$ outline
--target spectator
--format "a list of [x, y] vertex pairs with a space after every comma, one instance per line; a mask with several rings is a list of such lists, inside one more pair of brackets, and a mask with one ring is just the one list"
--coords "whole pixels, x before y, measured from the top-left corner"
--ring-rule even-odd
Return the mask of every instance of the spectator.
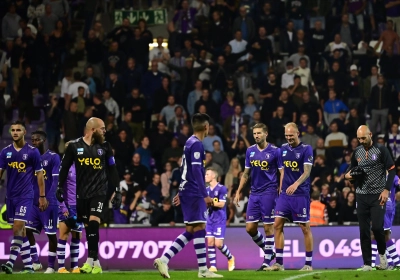
[[348, 112], [344, 109], [343, 109], [339, 111], [339, 115], [338, 118], [334, 119], [333, 121], [337, 123], [339, 131], [347, 135], [350, 135], [350, 128], [349, 121], [347, 118]]
[[310, 84], [313, 88], [315, 92], [316, 90], [311, 74], [311, 71], [307, 62], [306, 58], [302, 57], [299, 61], [299, 67], [293, 69], [293, 73], [296, 75], [300, 76], [302, 85], [308, 88], [310, 88], [309, 86]]
[[281, 52], [286, 53], [291, 56], [295, 51], [294, 47], [296, 44], [297, 37], [294, 34], [294, 25], [293, 21], [289, 20], [286, 25], [286, 28], [281, 32], [280, 39], [280, 48]]
[[141, 80], [141, 72], [139, 68], [136, 64], [136, 60], [133, 58], [129, 58], [127, 64], [127, 69], [124, 71], [122, 80], [124, 84], [125, 91], [129, 93], [135, 88], [140, 88]]
[[91, 96], [91, 97], [98, 92], [101, 92], [102, 84], [102, 83], [99, 78], [95, 77], [93, 67], [90, 65], [89, 64], [86, 68], [85, 74], [87, 74], [81, 79], [88, 85]]
[[329, 100], [326, 101], [324, 105], [324, 113], [325, 123], [329, 123], [329, 124], [335, 119], [339, 117], [339, 112], [342, 110], [348, 111], [348, 109], [346, 105], [340, 100], [336, 99], [336, 93], [334, 90], [330, 90], [329, 93]]
[[320, 201], [320, 192], [318, 191], [314, 191], [311, 195], [310, 216], [310, 225], [312, 226], [327, 225], [328, 223], [328, 216], [327, 209], [325, 205], [325, 204]]
[[301, 109], [301, 107], [303, 104], [303, 93], [308, 92], [308, 88], [302, 85], [301, 82], [301, 77], [297, 75], [295, 75], [294, 78], [294, 82], [287, 90], [287, 91], [291, 97], [292, 100], [294, 104], [299, 109]]
[[78, 90], [78, 95], [77, 97], [72, 99], [72, 101], [77, 103], [78, 104], [78, 108], [77, 113], [81, 115], [83, 115], [86, 107], [89, 106], [89, 99], [87, 98], [85, 98], [85, 88], [83, 87], [79, 87]]
[[388, 45], [387, 50], [383, 51], [381, 55], [380, 56], [379, 65], [381, 70], [381, 74], [385, 77], [388, 87], [389, 86], [391, 89], [393, 85], [396, 91], [396, 92], [400, 92], [399, 70], [397, 66], [399, 62], [399, 55], [395, 55], [393, 52], [393, 48], [389, 46]]
[[339, 211], [340, 205], [339, 207], [337, 199], [336, 197], [332, 197], [329, 202], [327, 210], [328, 212], [328, 218], [330, 223], [338, 223], [339, 219]]
[[398, 35], [400, 36], [400, 12], [398, 8], [399, 8], [400, 3], [394, 0], [387, 0], [389, 1], [385, 1], [385, 5], [386, 11], [387, 20], [392, 20], [395, 26], [394, 26], [396, 30]]
[[288, 90], [282, 90], [280, 96], [279, 101], [277, 105], [278, 107], [281, 106], [284, 108], [284, 117], [289, 121], [291, 121], [295, 123], [297, 122], [297, 109], [293, 102], [289, 100]]
[[208, 135], [204, 138], [202, 142], [205, 150], [210, 152], [214, 152], [214, 144], [212, 144], [216, 141], [218, 141], [220, 144], [221, 151], [225, 150], [224, 149], [223, 143], [221, 138], [217, 135], [216, 134], [216, 130], [214, 125], [210, 124], [209, 129]]
[[138, 183], [139, 185], [140, 190], [144, 190], [150, 180], [150, 173], [147, 167], [141, 164], [141, 158], [139, 153], [135, 152], [132, 158], [132, 162], [129, 168], [131, 175], [133, 181]]
[[[181, 90], [182, 88], [181, 77], [178, 72], [177, 72], [173, 70], [169, 72], [171, 72], [171, 81], [172, 93], [176, 96], [181, 96], [182, 94]], [[185, 57], [183, 57], [180, 48], [178, 48], [174, 50], [174, 56], [170, 59], [169, 63], [178, 67], [183, 67], [185, 64]]]
[[[213, 161], [213, 158], [212, 153], [207, 151], [206, 153], [204, 166], [206, 170], [208, 168], [212, 168], [218, 172], [219, 176], [221, 176], [223, 174], [224, 174], [221, 166]], [[220, 178], [220, 177], [218, 179], [219, 182]]]
[[278, 29], [278, 24], [279, 22], [278, 17], [274, 12], [271, 7], [271, 3], [267, 2], [264, 2], [262, 9], [259, 14], [256, 20], [256, 25], [261, 27], [262, 26], [268, 26], [268, 30], [267, 34], [269, 35], [276, 32], [277, 27]]
[[255, 25], [253, 20], [247, 15], [247, 11], [245, 7], [240, 7], [239, 10], [239, 16], [235, 19], [233, 23], [232, 29], [235, 33], [238, 30], [242, 31], [241, 32], [241, 37], [247, 42], [249, 42], [253, 40], [255, 36]]
[[162, 197], [167, 198], [171, 197], [170, 196], [170, 181], [172, 173], [172, 166], [171, 162], [166, 162], [164, 166], [164, 170], [165, 172], [161, 174], [161, 179], [160, 177], [161, 183], [161, 191]]
[[181, 129], [179, 134], [178, 134], [177, 138], [179, 145], [179, 146], [183, 147], [185, 144], [187, 140], [191, 135], [190, 134], [190, 128], [188, 124], [184, 124]]
[[361, 90], [362, 90], [361, 79], [358, 75], [358, 71], [357, 66], [353, 64], [350, 68], [350, 76], [348, 79], [347, 89], [348, 95], [347, 93], [348, 99], [348, 105], [354, 107], [359, 107], [361, 104], [363, 98]]
[[[229, 42], [229, 44], [231, 47], [231, 52], [232, 54], [236, 54], [243, 53], [246, 49], [247, 45], [247, 41], [242, 39], [242, 33], [240, 30], [236, 30], [235, 33], [234, 39]], [[246, 59], [246, 56], [242, 56], [242, 57], [238, 59], [241, 61]]]
[[381, 35], [379, 39], [374, 48], [375, 52], [382, 42], [382, 50], [387, 50], [389, 46], [390, 47], [394, 50], [396, 45], [397, 49], [397, 53], [400, 53], [400, 38], [398, 34], [394, 31], [394, 24], [392, 20], [388, 20], [386, 25], [386, 29]]
[[194, 61], [196, 61], [198, 57], [198, 53], [196, 49], [192, 47], [192, 43], [190, 39], [185, 39], [184, 42], [184, 47], [181, 51], [182, 56], [186, 58], [190, 58]]
[[358, 30], [362, 33], [362, 37], [364, 40], [364, 12], [367, 6], [367, 1], [365, 0], [353, 0], [351, 1], [347, 0], [344, 2], [343, 13], [344, 14], [349, 13], [349, 21], [352, 25], [353, 24], [357, 23]]
[[47, 110], [46, 119], [46, 132], [47, 136], [46, 141], [48, 145], [48, 148], [53, 151], [58, 152], [58, 147], [60, 140], [60, 129], [62, 121], [62, 113], [58, 106], [58, 99], [56, 95], [51, 95], [50, 98], [50, 105]]
[[104, 57], [105, 58], [104, 63], [104, 70], [107, 77], [111, 72], [114, 72], [118, 74], [122, 74], [124, 65], [125, 67], [124, 63], [126, 60], [126, 55], [119, 49], [119, 45], [118, 42], [113, 41], [111, 44], [110, 50], [108, 52]]
[[276, 112], [276, 116], [270, 121], [269, 127], [270, 135], [273, 139], [271, 142], [278, 146], [280, 146], [284, 143], [285, 139], [284, 132], [284, 125], [285, 125], [289, 122], [287, 118], [285, 116], [284, 108], [282, 105], [278, 105]]
[[378, 73], [379, 71], [378, 66], [375, 65], [371, 67], [371, 71], [369, 76], [363, 80], [363, 94], [365, 98], [369, 99], [370, 97], [371, 91], [374, 86], [377, 85], [378, 81]]
[[347, 147], [348, 143], [347, 140], [347, 136], [343, 133], [338, 131], [338, 125], [337, 123], [333, 121], [329, 126], [331, 133], [328, 134], [325, 139], [325, 147], [329, 149], [333, 154], [334, 159], [336, 159], [341, 158], [343, 153], [343, 149]]
[[258, 111], [258, 107], [255, 103], [255, 100], [254, 95], [250, 94], [247, 97], [247, 101], [244, 107], [244, 111], [243, 112], [249, 120], [250, 122], [252, 119], [252, 117], [255, 111]]
[[326, 205], [328, 205], [332, 197], [330, 193], [328, 192], [330, 191], [329, 188], [330, 188], [329, 184], [323, 184], [321, 188], [321, 190], [320, 201]]
[[[120, 124], [119, 125], [119, 129], [122, 129], [126, 131], [129, 141], [132, 141], [133, 137], [134, 129], [134, 125], [132, 121], [132, 117], [133, 115], [131, 111], [127, 110], [124, 112], [124, 116]], [[140, 141], [136, 142], [134, 143], [140, 143], [138, 142]]]
[[116, 101], [110, 96], [110, 92], [107, 90], [106, 89], [103, 93], [104, 103], [107, 109], [107, 111], [115, 116], [115, 119], [118, 119], [120, 116], [120, 112], [119, 107]]
[[33, 90], [36, 85], [35, 79], [32, 76], [32, 71], [30, 66], [25, 66], [24, 72], [21, 76], [19, 83], [20, 84], [18, 98], [18, 116], [19, 120], [23, 120], [25, 118], [28, 124], [32, 119], [34, 114], [33, 110]]
[[154, 173], [152, 178], [152, 182], [151, 184], [147, 186], [146, 190], [147, 194], [147, 198], [150, 202], [153, 207], [158, 205], [162, 201], [162, 197], [160, 185], [160, 175], [156, 173]]
[[152, 35], [150, 36], [151, 32], [147, 30], [147, 32], [143, 33], [142, 37], [141, 29], [137, 27], [135, 28], [134, 29], [134, 36], [131, 41], [130, 44], [130, 49], [129, 53], [133, 56], [138, 67], [138, 69], [141, 73], [145, 73], [147, 71], [149, 62], [149, 43], [152, 43]]
[[[252, 78], [250, 73], [245, 72], [245, 67], [244, 65], [240, 65], [237, 70], [234, 74], [235, 83], [238, 85], [238, 91], [239, 95], [238, 99], [241, 103], [243, 102], [244, 103], [247, 97], [247, 95], [245, 96], [244, 94], [246, 90], [252, 87]], [[255, 95], [257, 95], [257, 97], [259, 97], [259, 93]]]
[[40, 26], [40, 19], [45, 13], [45, 6], [46, 5], [42, 4], [42, 0], [33, 0], [31, 1], [27, 11], [27, 16], [29, 20], [28, 23], [33, 25], [36, 27]]
[[88, 85], [83, 82], [82, 81], [82, 76], [80, 72], [75, 72], [74, 75], [74, 81], [68, 88], [68, 93], [64, 93], [65, 103], [65, 110], [68, 110], [70, 101], [75, 98], [78, 97], [78, 91], [79, 87], [83, 87], [85, 91], [84, 96], [86, 98], [90, 97], [89, 96], [89, 89]]
[[164, 60], [168, 60], [170, 59], [169, 50], [166, 48], [162, 46], [164, 38], [160, 36], [161, 37], [157, 37], [157, 42], [158, 46], [152, 49], [149, 54], [149, 60], [153, 62], [157, 62], [158, 64], [158, 71], [162, 72], [163, 73], [168, 73], [168, 68], [163, 62]]
[[199, 100], [202, 95], [202, 89], [203, 85], [201, 80], [197, 80], [194, 85], [195, 86], [194, 90], [190, 92], [187, 101], [187, 109], [190, 116], [191, 116], [194, 114], [195, 110], [195, 103]]
[[316, 147], [314, 150], [314, 158], [319, 155], [325, 156], [326, 152], [325, 146], [325, 142], [323, 138], [318, 138], [317, 142]]
[[128, 138], [128, 134], [127, 133], [124, 129], [120, 129], [118, 135], [118, 136], [113, 145], [113, 146], [115, 150], [115, 158], [119, 159], [123, 166], [129, 166], [130, 163], [132, 159], [135, 149], [133, 145], [131, 140]]
[[156, 227], [160, 224], [170, 224], [168, 225], [173, 226], [175, 225], [174, 218], [174, 211], [171, 205], [171, 203], [169, 199], [164, 199], [162, 203], [162, 207], [154, 209], [152, 214], [151, 215], [151, 226]]
[[282, 75], [281, 80], [281, 88], [283, 89], [287, 89], [291, 86], [294, 85], [294, 79], [295, 75], [293, 71], [292, 70], [294, 67], [294, 63], [290, 60], [286, 62], [286, 72]]
[[122, 106], [124, 103], [126, 95], [126, 93], [123, 82], [119, 80], [118, 74], [114, 71], [109, 72], [109, 77], [110, 83], [109, 90], [112, 98], [117, 102], [119, 106]]
[[[379, 74], [378, 81], [377, 85], [372, 88], [371, 92], [371, 96], [369, 101], [371, 110], [371, 123], [370, 127], [371, 131], [375, 134], [381, 133], [385, 133], [387, 129], [387, 123], [389, 110], [390, 94], [391, 96], [390, 90], [386, 84], [385, 85], [385, 80], [383, 76]], [[380, 125], [380, 130], [378, 130], [378, 121]]]
[[[310, 68], [311, 64], [310, 59], [305, 53], [305, 45], [302, 43], [298, 43], [297, 52], [297, 53], [292, 54], [289, 58], [289, 60], [293, 62], [293, 66], [297, 69], [300, 65], [300, 59], [303, 58], [306, 60], [307, 64]], [[301, 32], [303, 32], [302, 30]]]
[[341, 207], [339, 217], [339, 223], [342, 224], [346, 222], [358, 222], [356, 205], [354, 192], [351, 191], [347, 193], [345, 202]]
[[309, 122], [309, 118], [307, 113], [303, 112], [300, 116], [300, 121], [297, 126], [300, 133], [299, 137], [301, 138], [306, 134], [307, 130], [307, 126]]
[[154, 95], [158, 97], [154, 99], [154, 106], [153, 110], [154, 114], [157, 116], [157, 120], [160, 116], [160, 113], [164, 107], [168, 105], [168, 97], [172, 95], [174, 95], [173, 94], [170, 88], [170, 82], [168, 77], [163, 77], [161, 82], [162, 84], [161, 88], [157, 89]]
[[229, 159], [227, 153], [221, 150], [221, 146], [219, 141], [217, 140], [216, 139], [213, 143], [213, 146], [214, 150], [212, 153], [213, 162], [214, 162], [219, 165], [222, 169], [223, 173], [219, 175], [223, 176], [228, 172], [229, 166]]
[[[152, 62], [151, 65], [151, 70], [146, 72], [143, 76], [141, 86], [141, 91], [145, 97], [147, 110], [147, 117], [152, 114], [153, 109], [153, 105], [156, 98], [155, 97], [156, 90], [162, 87], [162, 75], [158, 70], [158, 65], [156, 62]], [[146, 126], [148, 127], [150, 123], [146, 120]]]
[[223, 133], [226, 141], [230, 142], [234, 140], [236, 138], [240, 136], [240, 127], [244, 122], [244, 120], [242, 116], [242, 109], [240, 105], [235, 105], [233, 114], [226, 118], [225, 122], [224, 123], [224, 129]]
[[348, 167], [349, 167], [351, 163], [351, 159], [352, 151], [348, 150], [345, 150], [344, 153], [343, 161], [339, 167], [339, 169], [337, 175], [340, 176], [344, 174], [348, 171]]
[[271, 40], [267, 36], [266, 26], [260, 26], [258, 29], [258, 34], [257, 38], [251, 42], [250, 52], [253, 58], [252, 61], [252, 67], [253, 77], [258, 77], [260, 71], [264, 77], [268, 72], [270, 62], [273, 55], [273, 49]]
[[101, 41], [97, 38], [94, 30], [90, 30], [89, 33], [88, 38], [85, 43], [85, 47], [87, 55], [87, 61], [93, 68], [93, 72], [94, 76], [98, 78], [102, 78], [103, 76], [103, 67], [102, 63], [104, 58], [103, 57], [103, 47]]
[[195, 16], [197, 12], [198, 11], [194, 8], [189, 7], [189, 4], [187, 0], [183, 0], [181, 3], [181, 9], [176, 12], [172, 20], [175, 26], [175, 28], [180, 34], [185, 35], [191, 33], [192, 29], [194, 25]]
[[[333, 33], [334, 34], [340, 34], [342, 38], [340, 39], [347, 45], [350, 50], [355, 48], [357, 46], [358, 40], [357, 35], [357, 31], [354, 25], [350, 23], [349, 22], [349, 15], [344, 13], [341, 19], [341, 23], [334, 28]], [[348, 55], [352, 55], [349, 52]]]
[[104, 104], [103, 102], [103, 98], [101, 94], [97, 94], [93, 96], [93, 108], [92, 106], [93, 112], [93, 117], [95, 117], [104, 120], [106, 119], [109, 112], [108, 112], [107, 108]]
[[179, 135], [178, 134], [183, 126], [188, 124], [185, 117], [183, 109], [181, 106], [177, 106], [174, 111], [175, 113], [174, 117], [172, 118], [168, 124], [168, 131], [169, 131], [175, 135]]
[[213, 23], [211, 24], [209, 36], [210, 38], [209, 43], [214, 52], [217, 56], [222, 54], [223, 50], [223, 48], [229, 41], [229, 25], [222, 21], [221, 18], [221, 14], [219, 11], [215, 11], [212, 13], [212, 17]]
[[107, 37], [118, 43], [120, 49], [125, 55], [129, 55], [130, 53], [130, 43], [133, 37], [133, 33], [131, 28], [130, 27], [130, 23], [128, 18], [124, 18], [122, 22], [122, 25], [117, 27], [109, 33]]
[[78, 106], [76, 102], [70, 102], [69, 106], [69, 110], [65, 111], [63, 115], [63, 125], [62, 129], [63, 133], [64, 141], [67, 142], [71, 140], [76, 139], [82, 135], [82, 131], [78, 131], [78, 123], [79, 117], [77, 112], [78, 108]]
[[162, 163], [162, 157], [164, 152], [166, 148], [168, 148], [171, 142], [172, 137], [171, 133], [167, 131], [165, 123], [161, 121], [160, 120], [157, 124], [157, 129], [150, 134], [150, 138], [151, 146], [153, 157], [156, 163]]
[[227, 174], [226, 172], [224, 184], [228, 189], [228, 193], [231, 193], [232, 191], [232, 187], [239, 184], [239, 174], [242, 170], [242, 166], [240, 164], [239, 159], [235, 158], [232, 158], [230, 162], [229, 168]]
[[[175, 115], [175, 111], [176, 107], [181, 107], [180, 105], [176, 104], [175, 103], [175, 98], [173, 95], [169, 95], [171, 96], [168, 96], [168, 105], [164, 107], [161, 111], [159, 115], [159, 121], [161, 121], [165, 120], [166, 123], [169, 124], [169, 122], [173, 119]], [[186, 118], [186, 113], [183, 111], [182, 113], [184, 118]]]
[[400, 157], [400, 139], [399, 126], [396, 122], [391, 125], [390, 131], [385, 135], [385, 141], [387, 144], [387, 146], [391, 152], [393, 158], [396, 163], [399, 161]]
[[51, 35], [55, 29], [56, 25], [57, 20], [58, 22], [58, 18], [52, 11], [52, 6], [48, 4], [46, 4], [45, 9], [45, 14], [41, 17], [40, 22], [39, 30], [45, 35]]
[[145, 166], [148, 170], [149, 172], [151, 169], [151, 151], [149, 147], [150, 145], [149, 137], [145, 136], [141, 139], [141, 144], [139, 148], [137, 148], [136, 153], [138, 153], [139, 154], [141, 159], [140, 163]]
[[183, 151], [182, 147], [180, 147], [176, 138], [172, 138], [171, 142], [170, 143], [170, 147], [167, 147], [164, 151], [162, 157], [162, 163], [163, 165], [167, 163], [168, 162], [172, 162], [170, 163], [176, 164], [181, 156], [183, 152]]
[[116, 224], [128, 224], [128, 215], [130, 211], [129, 210], [129, 206], [130, 205], [126, 204], [126, 192], [122, 192], [121, 200], [121, 204], [119, 208], [120, 209], [113, 209], [113, 223]]
[[18, 37], [19, 22], [21, 18], [17, 13], [16, 15], [16, 8], [15, 4], [10, 4], [9, 6], [8, 13], [3, 17], [2, 22], [2, 37], [4, 41], [8, 38], [14, 38]]

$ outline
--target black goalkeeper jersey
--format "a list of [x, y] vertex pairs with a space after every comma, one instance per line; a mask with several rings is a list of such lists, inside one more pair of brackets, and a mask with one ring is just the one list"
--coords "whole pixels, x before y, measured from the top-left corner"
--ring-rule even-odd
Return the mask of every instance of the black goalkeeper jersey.
[[82, 137], [70, 142], [62, 159], [59, 175], [59, 186], [63, 186], [66, 180], [70, 168], [72, 164], [75, 164], [76, 172], [76, 187], [77, 199], [86, 199], [98, 196], [105, 196], [108, 188], [107, 181], [108, 183], [108, 175], [107, 177], [108, 166], [114, 165], [115, 163], [111, 146], [107, 141], [102, 144], [94, 144], [90, 146], [84, 142]]

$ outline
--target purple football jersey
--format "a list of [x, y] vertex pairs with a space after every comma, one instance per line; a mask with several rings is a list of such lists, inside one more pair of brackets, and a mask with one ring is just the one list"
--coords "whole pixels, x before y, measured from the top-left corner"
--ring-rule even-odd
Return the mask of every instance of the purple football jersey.
[[246, 152], [245, 168], [251, 168], [251, 195], [261, 195], [269, 193], [277, 193], [278, 185], [279, 187], [277, 174], [278, 170], [282, 168], [282, 162], [280, 156], [280, 149], [273, 145], [268, 143], [267, 147], [261, 151], [256, 144], [249, 147]]
[[208, 195], [212, 198], [214, 202], [225, 202], [225, 206], [221, 208], [217, 207], [210, 207], [209, 209], [207, 223], [218, 224], [225, 224], [226, 220], [227, 220], [226, 213], [227, 188], [223, 185], [218, 183], [212, 190], [211, 187], [207, 187], [207, 191]]
[[184, 153], [182, 157], [181, 172], [181, 182], [179, 188], [179, 195], [187, 197], [208, 197], [205, 185], [205, 168], [204, 170], [205, 153], [203, 145], [201, 141], [197, 137], [193, 135], [186, 142], [184, 148]]
[[[313, 152], [311, 146], [306, 144], [301, 143], [296, 147], [292, 147], [287, 143], [281, 146], [281, 155], [284, 171], [284, 175], [282, 185], [282, 194], [286, 195], [286, 189], [296, 182], [304, 172], [304, 164], [313, 165]], [[310, 183], [310, 178], [307, 178], [296, 190], [292, 196], [309, 196], [311, 184]]]
[[[44, 170], [45, 188], [46, 198], [50, 205], [58, 205], [55, 195], [58, 183], [58, 176], [60, 165], [60, 159], [59, 155], [48, 150], [41, 156], [41, 162]], [[39, 189], [36, 178], [33, 182], [34, 184], [34, 204], [38, 206], [39, 193]]]
[[396, 189], [398, 188], [399, 184], [398, 185], [399, 178], [396, 174], [394, 180], [394, 181], [391, 188], [389, 197], [388, 202], [391, 202], [395, 204], [396, 203], [395, 200]]
[[6, 195], [8, 199], [25, 198], [33, 199], [34, 195], [33, 188], [33, 180], [36, 180], [35, 173], [36, 172], [43, 170], [39, 150], [28, 144], [24, 145], [21, 150], [17, 151], [12, 144], [3, 149], [0, 154], [0, 169], [7, 170], [7, 191]]
[[[67, 191], [64, 195], [65, 204], [70, 207], [76, 205], [76, 173], [75, 164], [72, 164], [69, 170], [67, 179], [64, 185], [64, 192], [65, 190]], [[60, 204], [62, 205], [64, 202]]]

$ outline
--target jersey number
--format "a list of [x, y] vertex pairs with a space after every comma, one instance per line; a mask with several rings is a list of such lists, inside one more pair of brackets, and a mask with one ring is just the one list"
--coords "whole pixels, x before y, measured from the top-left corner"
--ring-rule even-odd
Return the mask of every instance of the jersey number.
[[20, 213], [26, 213], [26, 207], [25, 206], [21, 206], [20, 209]]
[[102, 212], [103, 204], [102, 202], [98, 202], [97, 212]]
[[184, 154], [182, 157], [182, 161], [181, 165], [182, 169], [182, 174], [181, 179], [184, 181], [186, 181], [187, 168], [187, 164], [186, 159]]

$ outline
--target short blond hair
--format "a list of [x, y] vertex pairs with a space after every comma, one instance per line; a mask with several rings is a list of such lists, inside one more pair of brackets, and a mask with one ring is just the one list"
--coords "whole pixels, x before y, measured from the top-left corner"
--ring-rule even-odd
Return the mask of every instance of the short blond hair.
[[298, 128], [297, 124], [293, 122], [290, 122], [288, 123], [284, 126], [286, 130], [288, 128], [293, 128], [297, 130], [297, 133], [299, 131]]
[[214, 173], [215, 179], [216, 180], [218, 180], [219, 175], [217, 170], [211, 167], [210, 167], [206, 169], [208, 170], [206, 171], [210, 171]]

